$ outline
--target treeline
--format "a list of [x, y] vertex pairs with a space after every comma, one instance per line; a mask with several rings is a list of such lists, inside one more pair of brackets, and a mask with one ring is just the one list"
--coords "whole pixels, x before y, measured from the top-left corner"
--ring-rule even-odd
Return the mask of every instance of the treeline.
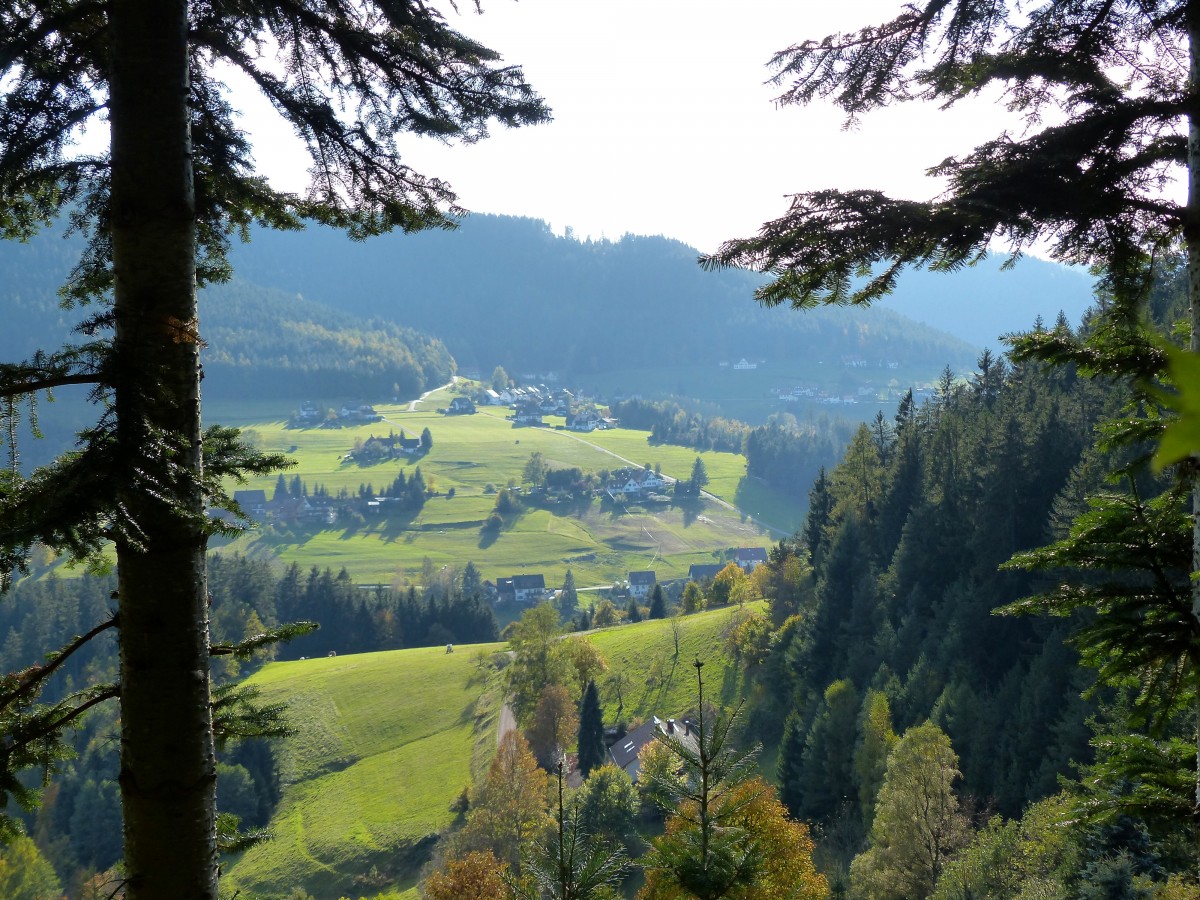
[[205, 289], [204, 313], [206, 392], [220, 397], [226, 394], [244, 395], [244, 385], [250, 380], [266, 396], [297, 399], [325, 396], [380, 398], [396, 396], [411, 397], [449, 381], [455, 370], [454, 360], [442, 341], [387, 320], [362, 320], [337, 310], [279, 292], [236, 281]]
[[[424, 568], [424, 586], [400, 591], [356, 586], [347, 573], [313, 568], [306, 572], [294, 565], [277, 576], [267, 561], [232, 555], [212, 555], [208, 567], [211, 641], [216, 645], [243, 641], [288, 621], [316, 621], [321, 628], [288, 644], [269, 647], [247, 662], [227, 656], [214, 657], [214, 679], [221, 685], [246, 676], [268, 659], [310, 656], [497, 640], [498, 626], [477, 569], [470, 562], [460, 570]], [[110, 703], [85, 716], [70, 738], [76, 757], [62, 762], [39, 806], [24, 816], [27, 830], [73, 897], [87, 879], [114, 866], [122, 853], [115, 704]], [[61, 646], [112, 616], [116, 576], [84, 574], [65, 580], [53, 574], [16, 585], [0, 607], [0, 671], [13, 672], [44, 661], [44, 648]], [[242, 828], [266, 827], [280, 798], [280, 783], [270, 740], [230, 742], [218, 761], [218, 809], [238, 816]], [[110, 630], [64, 661], [61, 677], [50, 680], [40, 700], [53, 703], [80, 686], [116, 679], [116, 641]]]
[[800, 425], [790, 414], [762, 426], [751, 426], [745, 423], [720, 417], [706, 417], [696, 412], [689, 412], [674, 401], [651, 401], [632, 399], [615, 403], [610, 407], [623, 426], [651, 432], [650, 442], [674, 444], [699, 449], [745, 454], [747, 461], [747, 475], [761, 479], [788, 496], [803, 501], [819, 470], [834, 465], [855, 427], [848, 422], [824, 420], [815, 425]]

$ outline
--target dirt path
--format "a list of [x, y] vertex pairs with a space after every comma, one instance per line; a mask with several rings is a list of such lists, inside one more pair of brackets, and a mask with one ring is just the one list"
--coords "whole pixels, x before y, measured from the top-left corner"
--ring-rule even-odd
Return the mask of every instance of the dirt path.
[[500, 711], [497, 727], [497, 745], [501, 743], [505, 735], [516, 729], [516, 724], [515, 719], [511, 705], [506, 700], [503, 704]]
[[452, 381], [446, 384], [429, 390], [421, 394], [419, 398], [409, 402], [408, 407], [408, 411], [412, 412], [417, 410], [417, 404], [425, 400], [432, 393], [451, 387], [456, 383], [458, 376], [452, 376]]

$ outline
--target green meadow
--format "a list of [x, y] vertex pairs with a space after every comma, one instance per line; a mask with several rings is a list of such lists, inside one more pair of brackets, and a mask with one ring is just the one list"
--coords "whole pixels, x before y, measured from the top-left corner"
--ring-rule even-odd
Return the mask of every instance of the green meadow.
[[[446, 653], [442, 650], [427, 648], [270, 664], [250, 679], [268, 702], [284, 702], [296, 734], [279, 742], [283, 798], [271, 823], [272, 839], [247, 851], [228, 868], [224, 884], [246, 897], [282, 897], [298, 886], [319, 897], [373, 896], [384, 888], [410, 888], [438, 833], [450, 827], [455, 817], [449, 806], [494, 751], [497, 696], [477, 667], [473, 652]], [[485, 645], [477, 649], [495, 651], [504, 645]]]
[[[344, 567], [360, 582], [398, 584], [417, 579], [427, 558], [437, 567], [473, 562], [488, 579], [529, 572], [545, 574], [548, 585], [558, 586], [570, 568], [580, 586], [610, 583], [632, 570], [654, 569], [661, 580], [686, 576], [690, 564], [717, 562], [729, 546], [768, 546], [796, 528], [803, 512], [745, 477], [745, 459], [740, 455], [647, 444], [647, 433], [621, 429], [579, 435], [554, 426], [563, 422], [550, 416], [547, 428], [514, 427], [503, 408], [481, 408], [476, 415], [446, 416], [435, 412], [454, 396], [447, 390], [435, 392], [411, 410], [407, 404], [377, 406], [383, 422], [340, 429], [288, 429], [282, 408], [272, 420], [256, 402], [243, 412], [228, 404], [217, 409], [216, 417], [243, 427], [264, 450], [289, 453], [296, 464], [285, 477], [299, 476], [311, 491], [319, 484], [335, 495], [342, 488], [354, 494], [367, 484], [377, 491], [419, 465], [427, 485], [437, 492], [415, 516], [363, 522], [343, 521], [322, 531], [263, 526], [220, 548], [221, 552], [240, 552], [309, 565]], [[494, 489], [518, 483], [532, 452], [540, 451], [552, 467], [579, 467], [585, 471], [611, 470], [627, 463], [659, 465], [666, 475], [688, 479], [696, 456], [703, 458], [711, 481], [707, 489], [721, 501], [706, 499], [690, 509], [666, 504], [623, 508], [595, 501], [546, 509], [531, 505], [496, 535], [484, 535], [479, 528], [495, 504]], [[417, 436], [427, 427], [433, 437], [432, 451], [419, 459], [360, 465], [344, 458], [357, 441], [394, 432]], [[265, 476], [245, 485], [273, 493], [276, 476]]]
[[[506, 646], [502, 644], [459, 646], [452, 655], [437, 647], [269, 664], [249, 680], [265, 701], [285, 703], [296, 732], [278, 743], [283, 798], [270, 825], [273, 837], [226, 865], [222, 890], [242, 897], [278, 900], [299, 886], [314, 896], [406, 900], [416, 896], [415, 884], [438, 836], [457, 822], [450, 804], [486, 766], [494, 752], [500, 692], [494, 668], [478, 664]], [[695, 658], [705, 660], [706, 697], [730, 707], [741, 697], [745, 682], [724, 651], [724, 635], [737, 609], [731, 606], [681, 618], [678, 655], [670, 620], [655, 620], [596, 631], [585, 636], [607, 657], [610, 674], [620, 672], [624, 679], [622, 719], [628, 722], [681, 715], [695, 708]], [[603, 689], [606, 724], [618, 720], [617, 703], [610, 688]]]

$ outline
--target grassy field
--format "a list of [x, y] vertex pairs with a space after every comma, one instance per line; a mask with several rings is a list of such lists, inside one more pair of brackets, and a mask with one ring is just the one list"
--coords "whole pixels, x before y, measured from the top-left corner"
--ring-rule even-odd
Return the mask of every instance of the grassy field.
[[[605, 722], [611, 724], [621, 719], [629, 722], [648, 719], [652, 714], [664, 718], [676, 717], [696, 708], [696, 673], [693, 663], [697, 658], [705, 663], [703, 670], [707, 698], [723, 706], [732, 706], [741, 698], [744, 686], [740, 672], [725, 652], [725, 633], [733, 618], [740, 614], [739, 607], [725, 607], [706, 611], [681, 618], [675, 623], [670, 619], [652, 620], [595, 631], [588, 637], [607, 659], [610, 673], [622, 673], [629, 682], [622, 690], [623, 709], [619, 709], [616, 694], [610, 684], [601, 690]], [[675, 649], [674, 624], [679, 626], [679, 649]], [[748, 609], [760, 609], [762, 603], [749, 605]]]
[[449, 827], [456, 817], [448, 807], [495, 748], [496, 693], [487, 691], [471, 652], [449, 654], [437, 648], [334, 657], [269, 665], [251, 679], [267, 701], [286, 702], [297, 734], [281, 742], [281, 774], [285, 786], [283, 800], [271, 824], [275, 838], [248, 851], [228, 869], [224, 884], [244, 897], [282, 897], [298, 885], [317, 897], [374, 896], [387, 887], [395, 897], [411, 886], [438, 833]]
[[[494, 750], [499, 693], [494, 675], [480, 674], [477, 658], [504, 648], [502, 644], [459, 646], [452, 655], [437, 647], [270, 664], [250, 679], [267, 701], [287, 703], [297, 733], [281, 742], [282, 801], [270, 825], [275, 838], [248, 851], [227, 868], [222, 888], [243, 898], [282, 898], [297, 886], [320, 898], [350, 897], [377, 900], [413, 900], [420, 867], [431, 851], [435, 837], [456, 823], [449, 804], [488, 762]], [[695, 707], [695, 658], [703, 659], [707, 696], [728, 706], [736, 702], [746, 686], [724, 651], [724, 632], [736, 610], [727, 607], [682, 618], [678, 655], [670, 620], [658, 620], [600, 630], [586, 635], [607, 657], [611, 671], [625, 675], [623, 720], [679, 716]], [[604, 693], [606, 723], [619, 720], [616, 699], [607, 688]]]
[[[487, 579], [529, 572], [543, 572], [549, 585], [560, 585], [569, 567], [580, 586], [609, 583], [632, 570], [654, 569], [661, 580], [685, 576], [690, 564], [716, 562], [727, 547], [767, 546], [795, 529], [803, 511], [744, 477], [745, 459], [740, 455], [647, 444], [647, 433], [621, 429], [582, 435], [555, 428], [514, 428], [502, 408], [485, 408], [475, 415], [448, 417], [435, 412], [449, 403], [450, 391], [439, 391], [410, 411], [407, 405], [378, 406], [383, 422], [343, 429], [288, 430], [284, 418], [266, 419], [261, 403], [240, 411], [228, 404], [216, 410], [221, 419], [241, 425], [265, 450], [289, 452], [298, 463], [286, 476], [299, 476], [308, 486], [357, 492], [362, 484], [382, 489], [402, 470], [409, 474], [419, 464], [427, 484], [438, 491], [411, 520], [339, 525], [324, 531], [257, 530], [220, 549], [279, 558], [284, 562], [347, 568], [358, 581], [397, 584], [417, 577], [427, 557], [435, 566], [474, 563]], [[553, 509], [529, 508], [495, 537], [482, 535], [479, 527], [494, 505], [493, 489], [520, 482], [522, 470], [533, 451], [540, 451], [551, 466], [577, 466], [592, 473], [626, 464], [658, 464], [668, 476], [688, 478], [697, 454], [705, 460], [711, 494], [731, 504], [741, 504], [745, 513], [708, 499], [700, 508], [686, 509], [666, 504], [652, 511], [637, 505], [624, 510], [598, 501]], [[343, 458], [357, 440], [394, 431], [417, 435], [427, 427], [432, 434], [433, 450], [418, 460], [362, 466]], [[276, 477], [268, 475], [247, 485], [273, 493]]]

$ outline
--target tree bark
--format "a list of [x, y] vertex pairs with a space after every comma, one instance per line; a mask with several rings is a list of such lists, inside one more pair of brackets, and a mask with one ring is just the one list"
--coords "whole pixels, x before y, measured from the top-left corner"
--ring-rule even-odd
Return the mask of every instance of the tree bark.
[[[111, 41], [110, 105], [112, 174], [111, 227], [115, 290], [114, 397], [117, 449], [129, 471], [144, 470], [161, 479], [166, 488], [158, 496], [144, 484], [120, 485], [123, 505], [142, 532], [138, 538], [118, 540], [121, 721], [121, 786], [128, 900], [215, 900], [218, 888], [215, 831], [215, 767], [210, 706], [205, 535], [201, 525], [204, 501], [196, 477], [202, 467], [195, 272], [196, 229], [188, 99], [187, 0], [114, 0], [109, 4]], [[155, 460], [165, 454], [166, 468]]]
[[[1189, 50], [1187, 176], [1188, 190], [1183, 230], [1188, 268], [1188, 293], [1190, 320], [1190, 351], [1200, 354], [1200, 0], [1190, 0], [1186, 9]], [[1186, 464], [1191, 475], [1193, 540], [1192, 570], [1193, 576], [1200, 571], [1200, 454], [1194, 454]], [[1195, 795], [1195, 810], [1200, 811], [1200, 696], [1198, 694], [1196, 714], [1197, 765]], [[1200, 579], [1193, 577], [1191, 584], [1191, 611], [1193, 618], [1200, 622]], [[1195, 863], [1200, 873], [1200, 852]]]

